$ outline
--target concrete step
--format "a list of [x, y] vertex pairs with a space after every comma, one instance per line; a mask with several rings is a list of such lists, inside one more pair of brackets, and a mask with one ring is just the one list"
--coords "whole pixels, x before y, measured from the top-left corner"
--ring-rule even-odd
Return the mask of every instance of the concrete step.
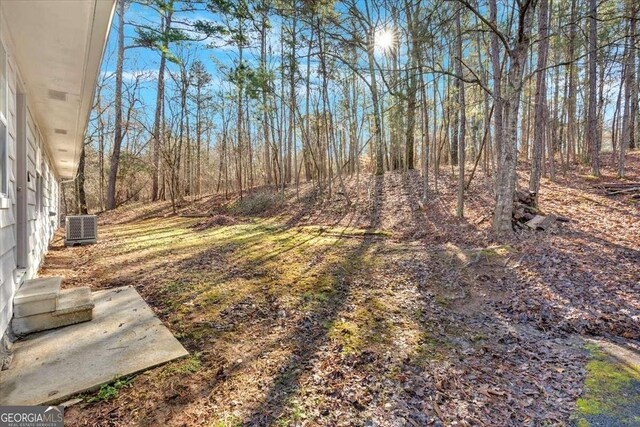
[[57, 299], [60, 292], [61, 277], [45, 277], [25, 281], [17, 292], [14, 298], [14, 317], [18, 318], [28, 316], [56, 311]]
[[42, 313], [23, 317], [14, 317], [12, 321], [12, 328], [14, 333], [19, 336], [83, 322], [91, 320], [94, 303], [90, 288], [86, 287], [77, 288], [62, 290], [59, 294], [55, 311]]

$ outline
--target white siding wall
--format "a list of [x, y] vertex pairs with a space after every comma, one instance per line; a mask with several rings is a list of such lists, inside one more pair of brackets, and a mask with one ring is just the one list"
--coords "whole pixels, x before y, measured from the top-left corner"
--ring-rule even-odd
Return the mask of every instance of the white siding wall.
[[8, 166], [9, 180], [8, 185], [9, 205], [0, 209], [0, 335], [4, 334], [13, 312], [12, 299], [15, 292], [17, 275], [16, 264], [16, 172], [16, 75], [14, 62], [9, 60], [7, 64], [8, 96], [7, 116], [8, 122]]
[[[37, 125], [28, 112], [27, 117], [27, 171], [30, 177], [27, 187], [27, 220], [28, 246], [26, 279], [34, 278], [57, 226], [58, 216], [58, 179], [53, 169]], [[11, 47], [6, 43], [8, 57], [8, 130], [9, 182], [8, 186], [9, 200], [8, 206], [0, 208], [0, 337], [5, 333], [13, 312], [12, 300], [16, 290], [18, 272], [16, 243], [17, 229], [17, 196], [16, 176], [17, 172], [17, 120], [16, 101], [19, 73], [19, 66], [12, 60]], [[36, 191], [38, 173], [43, 179], [42, 209], [37, 209]]]
[[[42, 140], [30, 113], [27, 117], [28, 128], [27, 133], [27, 169], [31, 178], [27, 185], [28, 189], [27, 204], [27, 224], [29, 245], [27, 257], [29, 266], [26, 277], [31, 278], [35, 276], [57, 226], [57, 198], [53, 199], [57, 194], [58, 183], [50, 165]], [[38, 176], [43, 180], [42, 188], [43, 192], [41, 202], [36, 201]], [[50, 212], [55, 212], [55, 216], [50, 216]]]

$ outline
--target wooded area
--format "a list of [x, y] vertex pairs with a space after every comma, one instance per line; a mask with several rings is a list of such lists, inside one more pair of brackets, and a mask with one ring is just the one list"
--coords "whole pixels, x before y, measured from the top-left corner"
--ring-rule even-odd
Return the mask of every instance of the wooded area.
[[73, 425], [342, 426], [628, 426], [640, 419], [640, 268], [640, 212], [639, 3], [635, 0], [317, 0], [137, 0], [119, 0], [87, 131], [77, 179], [64, 185], [65, 212], [98, 213], [99, 237], [95, 245], [64, 248], [61, 230], [40, 272], [45, 275], [65, 275], [65, 284], [101, 289], [133, 286], [190, 356], [111, 383], [64, 411]]
[[[174, 206], [210, 193], [242, 196], [265, 185], [275, 193], [310, 181], [320, 193], [342, 192], [349, 203], [344, 177], [414, 169], [421, 170], [424, 200], [437, 197], [441, 176], [458, 176], [458, 217], [464, 216], [465, 192], [475, 179], [491, 182], [495, 190], [493, 229], [499, 234], [511, 232], [517, 163], [530, 168], [529, 191], [537, 195], [543, 175], [553, 180], [577, 163], [590, 163], [592, 176], [600, 175], [600, 152], [614, 152], [620, 177], [625, 177], [625, 156], [640, 140], [638, 97], [638, 4], [635, 0], [599, 2], [595, 0], [451, 1], [318, 1], [146, 1], [137, 3], [119, 1], [115, 26], [118, 41], [109, 45], [108, 57], [115, 58], [115, 71], [104, 71], [98, 88], [79, 175], [68, 198], [68, 211], [102, 211], [131, 200], [171, 200]], [[141, 49], [155, 54], [157, 69], [136, 70]], [[133, 7], [144, 8], [146, 15], [128, 12]]]

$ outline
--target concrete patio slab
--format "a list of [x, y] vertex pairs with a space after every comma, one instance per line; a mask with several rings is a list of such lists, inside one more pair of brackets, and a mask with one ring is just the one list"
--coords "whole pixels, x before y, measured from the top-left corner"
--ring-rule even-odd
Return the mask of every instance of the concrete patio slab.
[[31, 335], [13, 345], [13, 359], [8, 370], [0, 372], [0, 405], [37, 405], [58, 403], [75, 394], [95, 389], [117, 377], [136, 373], [187, 355], [188, 353], [156, 316], [133, 287], [122, 287], [93, 293], [95, 306], [92, 321]]

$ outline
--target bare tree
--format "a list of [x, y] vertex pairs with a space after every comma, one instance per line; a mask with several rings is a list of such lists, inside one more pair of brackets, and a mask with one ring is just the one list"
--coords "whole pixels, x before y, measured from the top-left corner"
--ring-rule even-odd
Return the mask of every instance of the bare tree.
[[534, 199], [537, 205], [537, 195], [539, 190], [544, 158], [543, 154], [544, 150], [547, 125], [546, 118], [547, 103], [546, 70], [549, 43], [548, 30], [548, 12], [549, 14], [548, 0], [540, 0], [539, 16], [538, 23], [538, 35], [539, 43], [538, 47], [536, 81], [534, 139], [531, 160], [531, 172], [529, 186], [529, 191], [536, 195]]
[[[460, 121], [459, 119], [459, 133], [457, 129], [453, 131], [458, 135], [458, 150], [457, 148], [459, 170], [458, 175], [458, 190], [456, 215], [461, 219], [464, 215], [464, 201], [465, 179], [465, 141], [466, 135], [465, 90], [463, 78], [459, 78], [456, 81]], [[456, 28], [457, 32], [456, 43], [456, 71], [459, 77], [463, 77], [463, 71], [462, 67], [463, 59], [462, 39], [463, 35], [461, 28], [461, 23], [462, 7], [458, 7], [456, 13]]]
[[625, 156], [627, 148], [631, 146], [631, 142], [633, 138], [633, 123], [635, 119], [635, 110], [637, 103], [637, 80], [635, 77], [635, 40], [637, 5], [633, 0], [627, 2], [627, 9], [629, 13], [629, 21], [626, 48], [626, 63], [624, 67], [624, 74], [625, 78], [624, 85], [624, 98], [625, 100], [622, 124], [622, 136], [620, 140], [618, 166], [618, 177], [625, 177]]
[[115, 122], [113, 147], [110, 162], [107, 195], [107, 209], [114, 209], [116, 206], [116, 184], [120, 159], [120, 154], [123, 136], [122, 109], [123, 63], [124, 65], [124, 26], [125, 0], [118, 0], [118, 32], [116, 75], [115, 90]]
[[600, 175], [599, 145], [597, 130], [597, 114], [596, 116], [597, 91], [597, 0], [590, 0], [589, 30], [588, 43], [589, 48], [588, 65], [589, 84], [588, 89], [587, 137], [587, 144], [590, 158], [592, 175], [596, 176]]

